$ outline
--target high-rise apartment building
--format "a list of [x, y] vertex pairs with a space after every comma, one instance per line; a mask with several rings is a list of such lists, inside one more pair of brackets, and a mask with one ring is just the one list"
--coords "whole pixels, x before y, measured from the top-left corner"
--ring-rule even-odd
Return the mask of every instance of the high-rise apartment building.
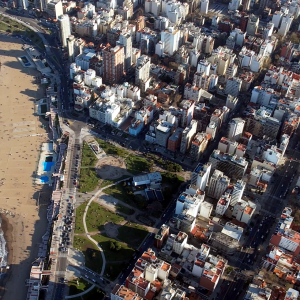
[[137, 60], [136, 66], [135, 69], [135, 83], [138, 87], [139, 86], [141, 81], [143, 82], [147, 80], [149, 78], [150, 74], [150, 57], [146, 55], [141, 55]]
[[200, 189], [201, 191], [205, 191], [206, 187], [208, 183], [211, 168], [211, 164], [208, 162], [205, 164], [198, 164], [194, 171], [192, 172], [191, 179], [191, 185], [195, 187], [196, 189]]
[[216, 199], [220, 199], [220, 198], [226, 190], [228, 186], [230, 183], [230, 179], [226, 176], [220, 171], [216, 169], [212, 175], [209, 182], [207, 194], [208, 196]]
[[104, 69], [103, 78], [107, 83], [112, 84], [118, 83], [121, 79], [123, 75], [124, 69], [124, 47], [118, 45], [114, 47], [112, 47], [108, 44], [103, 50], [103, 55]]
[[[61, 42], [63, 47], [67, 47], [67, 40], [68, 38], [71, 34], [70, 20], [68, 15], [64, 14], [65, 15], [61, 15], [58, 17], [58, 21], [60, 29], [60, 34]], [[74, 40], [74, 37], [73, 38]]]
[[132, 37], [129, 31], [122, 31], [122, 32], [119, 37], [119, 42], [118, 40], [117, 44], [124, 47], [124, 70], [128, 70], [131, 66], [132, 62]]
[[75, 39], [74, 35], [70, 35], [67, 39], [67, 45], [69, 61], [70, 63], [74, 62], [75, 58], [74, 51], [74, 45]]
[[284, 37], [285, 37], [288, 32], [289, 32], [292, 22], [294, 18], [292, 15], [286, 15], [282, 18], [280, 26], [278, 30], [278, 34]]
[[195, 161], [199, 161], [199, 160], [203, 154], [206, 149], [211, 136], [205, 132], [198, 132], [193, 139], [192, 144], [191, 142], [190, 155], [191, 159]]
[[192, 140], [196, 133], [197, 129], [197, 122], [196, 120], [192, 120], [189, 126], [185, 128], [182, 134], [182, 137], [180, 147], [180, 152], [184, 154], [187, 150], [189, 150]]
[[242, 80], [239, 78], [235, 77], [231, 77], [229, 78], [228, 78], [226, 83], [225, 92], [227, 94], [229, 94], [236, 97], [238, 96], [241, 89], [242, 84]]
[[193, 120], [193, 116], [195, 105], [195, 101], [191, 100], [183, 100], [179, 105], [180, 110], [181, 108], [181, 120], [180, 118], [181, 127], [184, 128], [190, 125], [192, 118]]
[[19, 7], [25, 10], [28, 8], [28, 0], [19, 0], [18, 3]]
[[50, 16], [56, 19], [58, 19], [59, 16], [63, 15], [63, 13], [62, 2], [59, 0], [51, 0], [51, 1], [47, 3], [47, 12], [49, 15]]
[[249, 35], [255, 35], [257, 33], [259, 22], [259, 17], [255, 16], [257, 15], [251, 14], [248, 20], [246, 31]]
[[233, 141], [237, 141], [241, 138], [244, 128], [245, 122], [246, 121], [240, 118], [233, 118], [228, 124], [228, 139], [232, 140]]
[[200, 5], [200, 12], [206, 14], [208, 13], [209, 1], [210, 0], [201, 0]]

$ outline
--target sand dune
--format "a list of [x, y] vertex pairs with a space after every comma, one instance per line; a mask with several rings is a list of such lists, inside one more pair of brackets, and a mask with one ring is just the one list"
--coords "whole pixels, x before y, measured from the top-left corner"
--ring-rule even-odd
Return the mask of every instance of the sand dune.
[[46, 206], [42, 206], [40, 210], [36, 207], [36, 200], [41, 192], [40, 203], [46, 203], [49, 198], [49, 187], [41, 190], [41, 186], [33, 186], [33, 178], [38, 162], [41, 143], [47, 140], [47, 136], [27, 136], [33, 133], [45, 133], [39, 117], [34, 114], [34, 101], [44, 96], [44, 90], [38, 85], [34, 83], [34, 76], [40, 75], [36, 70], [29, 68], [24, 68], [16, 57], [26, 54], [22, 51], [22, 44], [19, 40], [0, 35], [0, 60], [2, 64], [0, 74], [0, 180], [4, 183], [0, 188], [0, 207], [15, 212], [15, 218], [8, 217], [4, 222], [4, 226], [7, 230], [6, 237], [8, 241], [9, 261], [11, 268], [5, 284], [5, 291], [3, 299], [25, 299], [27, 290], [24, 281], [28, 278], [31, 264], [36, 257], [38, 245], [41, 241], [41, 236], [45, 233], [46, 223]]

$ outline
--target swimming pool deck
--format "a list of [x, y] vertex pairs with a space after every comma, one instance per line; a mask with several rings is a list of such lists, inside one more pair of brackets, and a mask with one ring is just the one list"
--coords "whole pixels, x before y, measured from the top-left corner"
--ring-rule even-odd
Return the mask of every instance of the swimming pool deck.
[[[53, 182], [52, 175], [54, 172], [57, 155], [53, 148], [53, 143], [43, 143], [41, 149], [40, 158], [38, 164], [37, 171], [37, 175], [35, 181], [36, 184], [52, 184]], [[46, 161], [47, 159], [46, 158], [48, 157], [52, 157], [52, 161]]]

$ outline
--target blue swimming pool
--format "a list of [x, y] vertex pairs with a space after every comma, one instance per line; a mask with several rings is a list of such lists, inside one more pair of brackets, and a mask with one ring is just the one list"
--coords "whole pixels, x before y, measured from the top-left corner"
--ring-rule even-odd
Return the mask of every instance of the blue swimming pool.
[[44, 162], [42, 163], [43, 165], [43, 171], [47, 171], [46, 172], [51, 170], [51, 168], [54, 164], [54, 162]]
[[47, 176], [42, 176], [40, 179], [41, 183], [47, 183], [49, 181], [49, 177]]

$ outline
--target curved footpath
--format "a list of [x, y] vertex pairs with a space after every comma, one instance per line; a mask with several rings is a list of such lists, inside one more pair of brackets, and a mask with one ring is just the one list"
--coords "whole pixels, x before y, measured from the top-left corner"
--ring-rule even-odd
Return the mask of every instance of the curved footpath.
[[102, 268], [100, 275], [102, 276], [105, 270], [106, 262], [105, 256], [103, 251], [101, 247], [99, 246], [98, 242], [93, 239], [89, 234], [86, 224], [86, 215], [90, 205], [94, 199], [95, 199], [101, 194], [102, 190], [103, 190], [127, 180], [128, 179], [123, 179], [112, 184], [104, 187], [99, 190], [92, 196], [87, 205], [84, 212], [83, 219], [83, 223], [85, 232], [88, 239], [94, 244], [95, 244], [100, 251], [102, 256], [103, 263]]

